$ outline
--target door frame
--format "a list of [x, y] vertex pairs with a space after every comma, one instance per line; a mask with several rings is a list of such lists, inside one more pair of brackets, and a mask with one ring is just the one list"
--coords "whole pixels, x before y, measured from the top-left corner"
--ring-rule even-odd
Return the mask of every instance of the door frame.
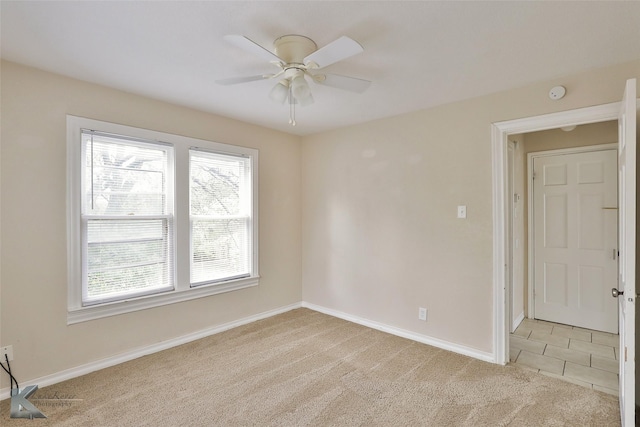
[[514, 303], [513, 299], [514, 295], [513, 289], [514, 285], [513, 256], [514, 246], [514, 231], [513, 208], [514, 181], [515, 155], [516, 145], [514, 141], [507, 141], [507, 186], [506, 190], [510, 197], [507, 201], [510, 214], [506, 217], [507, 221], [506, 227], [507, 235], [507, 247], [505, 248], [507, 255], [507, 260], [505, 273], [508, 281], [507, 289], [508, 293], [507, 315], [510, 323], [510, 332], [514, 332], [516, 326], [513, 318], [514, 314]]
[[[534, 298], [535, 280], [535, 253], [534, 228], [535, 222], [534, 209], [533, 178], [533, 163], [535, 158], [569, 154], [577, 154], [613, 150], [617, 152], [617, 142], [601, 144], [558, 149], [535, 152], [531, 152], [527, 154], [527, 195], [528, 203], [527, 240], [528, 251], [527, 264], [528, 287], [527, 291], [528, 299], [528, 305], [527, 318], [533, 319], [535, 312], [535, 303]], [[619, 179], [616, 172], [616, 180]]]
[[509, 333], [508, 298], [510, 294], [509, 281], [507, 277], [509, 255], [507, 253], [508, 224], [507, 217], [510, 213], [509, 208], [507, 189], [508, 170], [507, 153], [508, 135], [533, 132], [573, 125], [579, 125], [606, 121], [617, 120], [621, 102], [616, 102], [601, 105], [518, 119], [493, 123], [491, 127], [492, 141], [492, 180], [493, 230], [493, 298], [494, 302], [493, 317], [493, 362], [504, 366], [509, 361]]

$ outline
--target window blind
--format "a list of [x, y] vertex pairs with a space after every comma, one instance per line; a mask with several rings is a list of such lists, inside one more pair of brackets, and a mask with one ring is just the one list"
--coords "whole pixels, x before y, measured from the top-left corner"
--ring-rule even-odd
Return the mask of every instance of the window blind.
[[190, 149], [190, 216], [191, 238], [191, 285], [195, 286], [251, 276], [251, 232], [251, 172], [251, 159], [243, 156], [210, 152], [198, 149]]
[[173, 228], [172, 185], [169, 181], [169, 166], [172, 149], [169, 145], [83, 130], [82, 134], [83, 154], [82, 211], [83, 253], [83, 306], [173, 289]]

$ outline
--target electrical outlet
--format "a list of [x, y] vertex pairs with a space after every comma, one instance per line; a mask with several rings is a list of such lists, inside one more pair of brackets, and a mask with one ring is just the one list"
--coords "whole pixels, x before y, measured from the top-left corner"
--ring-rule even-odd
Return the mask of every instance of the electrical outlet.
[[7, 345], [9, 346], [0, 347], [0, 362], [6, 362], [6, 360], [5, 355], [6, 355], [9, 361], [13, 361], [13, 350], [12, 345]]
[[426, 321], [427, 319], [427, 309], [422, 307], [419, 307], [419, 311], [418, 318], [419, 320]]

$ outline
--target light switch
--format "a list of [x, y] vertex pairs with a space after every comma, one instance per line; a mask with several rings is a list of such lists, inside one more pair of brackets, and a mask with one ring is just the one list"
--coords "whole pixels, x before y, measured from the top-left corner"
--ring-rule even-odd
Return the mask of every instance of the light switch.
[[462, 218], [462, 219], [466, 218], [467, 214], [466, 205], [460, 205], [459, 207], [458, 205], [457, 216], [458, 218]]

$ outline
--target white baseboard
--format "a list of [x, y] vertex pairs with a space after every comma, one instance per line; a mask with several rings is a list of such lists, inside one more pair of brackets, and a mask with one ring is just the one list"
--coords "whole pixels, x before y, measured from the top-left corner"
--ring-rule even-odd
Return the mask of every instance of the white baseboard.
[[[270, 317], [298, 308], [303, 307], [345, 320], [398, 336], [495, 364], [495, 358], [493, 354], [484, 352], [473, 348], [430, 337], [348, 314], [306, 302], [299, 302], [264, 312], [220, 325], [201, 330], [154, 344], [136, 348], [121, 354], [85, 364], [52, 374], [30, 380], [21, 380], [21, 384], [28, 385], [36, 384], [41, 387], [48, 386], [138, 358], [226, 331], [230, 329]], [[0, 390], [0, 400], [8, 399], [10, 395], [10, 389], [6, 387]]]
[[[250, 323], [280, 314], [295, 309], [302, 307], [302, 303], [298, 302], [293, 304], [271, 310], [230, 322], [201, 330], [154, 344], [138, 348], [110, 357], [85, 364], [52, 374], [30, 380], [21, 380], [20, 383], [26, 385], [36, 384], [40, 387], [44, 387], [64, 381], [141, 357], [184, 344], [241, 326]], [[6, 387], [0, 390], [0, 400], [8, 399], [10, 396], [10, 388]]]
[[491, 363], [497, 363], [494, 354], [485, 352], [469, 347], [457, 344], [398, 328], [355, 316], [345, 313], [302, 301], [302, 307], [303, 307], [345, 320], [398, 336], [435, 347], [450, 351]]
[[515, 331], [515, 330], [525, 318], [524, 311], [520, 313], [514, 321], [512, 325], [512, 330], [511, 332]]

